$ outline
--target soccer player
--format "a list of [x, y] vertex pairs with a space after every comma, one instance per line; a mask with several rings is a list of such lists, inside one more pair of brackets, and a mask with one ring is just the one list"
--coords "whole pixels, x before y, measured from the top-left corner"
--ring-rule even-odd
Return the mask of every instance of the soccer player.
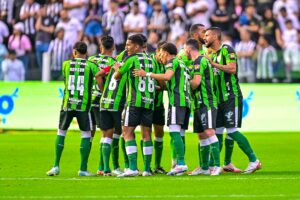
[[185, 66], [183, 62], [176, 57], [177, 53], [177, 49], [175, 45], [171, 43], [165, 43], [161, 48], [161, 60], [165, 67], [165, 73], [161, 74], [157, 74], [138, 69], [135, 71], [135, 75], [141, 77], [146, 77], [153, 78], [159, 81], [168, 81], [166, 82], [168, 92], [169, 100], [168, 120], [167, 125], [169, 126], [171, 139], [173, 143], [176, 154], [177, 164], [174, 168], [172, 168], [168, 175], [178, 175], [183, 173], [187, 171], [188, 169], [184, 159], [184, 145], [181, 136], [180, 132], [186, 130], [188, 126], [190, 111], [190, 97], [189, 69]]
[[138, 176], [139, 174], [137, 167], [137, 145], [135, 140], [134, 131], [137, 126], [141, 124], [141, 131], [144, 143], [143, 142], [144, 164], [144, 169], [143, 176], [151, 176], [150, 169], [153, 145], [151, 138], [151, 129], [152, 125], [155, 91], [155, 81], [151, 78], [135, 77], [133, 74], [134, 69], [143, 69], [149, 73], [155, 72], [155, 67], [151, 58], [142, 52], [143, 46], [143, 39], [138, 35], [132, 35], [127, 40], [126, 45], [126, 49], [129, 55], [121, 66], [115, 64], [115, 79], [119, 80], [122, 76], [126, 76], [128, 87], [127, 102], [127, 106], [123, 123], [124, 123], [124, 136], [126, 143], [126, 150], [129, 160], [129, 170], [127, 170], [118, 177]]
[[[165, 84], [162, 84], [164, 88], [158, 88], [160, 89], [156, 90], [154, 107], [153, 120], [153, 124], [155, 137], [154, 141], [155, 159], [155, 164], [154, 173], [161, 174], [166, 174], [167, 172], [162, 168], [161, 163], [163, 148], [164, 127], [165, 123], [165, 111], [163, 99], [163, 96]], [[153, 60], [156, 67], [157, 73], [165, 73], [165, 69], [164, 65], [161, 60], [161, 55], [160, 55], [162, 45], [166, 43], [164, 42], [160, 42], [162, 43], [159, 43], [154, 55], [153, 53], [151, 56]]]
[[250, 162], [244, 173], [251, 173], [261, 168], [261, 164], [251, 147], [246, 137], [237, 129], [241, 127], [242, 122], [243, 96], [240, 88], [237, 74], [238, 70], [236, 53], [232, 47], [226, 44], [222, 45], [221, 42], [221, 30], [216, 27], [212, 27], [206, 30], [205, 36], [206, 46], [214, 51], [211, 57], [206, 56], [214, 70], [216, 93], [218, 100], [218, 110], [216, 126], [217, 128], [217, 134], [219, 134], [219, 142], [222, 143], [223, 139], [220, 137], [223, 133], [225, 127], [227, 134], [225, 142], [227, 149], [225, 153], [225, 166], [222, 168], [226, 171], [231, 171], [235, 172], [236, 169], [231, 162], [231, 158], [234, 140], [236, 141], [241, 149], [248, 157]]
[[[118, 175], [122, 173], [120, 169], [119, 163], [118, 158], [119, 160], [119, 139], [122, 132], [121, 130], [120, 123], [112, 123], [108, 125], [111, 121], [107, 121], [107, 126], [103, 126], [103, 120], [110, 120], [105, 117], [100, 117], [102, 112], [100, 112], [100, 99], [102, 96], [102, 92], [95, 85], [93, 95], [93, 104], [91, 112], [94, 119], [94, 123], [100, 128], [103, 134], [100, 143], [100, 161], [97, 173], [98, 175], [111, 176], [111, 171], [109, 167], [109, 160], [111, 151], [112, 149], [112, 155], [113, 165], [114, 169], [112, 173], [114, 175]], [[100, 40], [100, 52], [102, 53], [96, 56], [92, 56], [88, 59], [98, 64], [100, 71], [101, 77], [106, 77], [108, 73], [112, 67], [116, 62], [116, 61], [112, 56], [114, 49], [114, 39], [110, 36], [103, 36]], [[107, 130], [111, 125], [116, 125], [115, 129], [114, 128]], [[111, 134], [111, 130], [113, 133], [114, 129], [116, 132]]]
[[64, 82], [65, 86], [64, 95], [62, 106], [60, 113], [59, 126], [56, 142], [56, 153], [54, 167], [46, 173], [49, 176], [59, 175], [59, 166], [60, 160], [64, 147], [64, 142], [67, 131], [74, 117], [76, 117], [80, 128], [82, 137], [80, 146], [81, 164], [78, 174], [80, 176], [90, 176], [94, 175], [87, 171], [87, 166], [90, 149], [90, 144], [92, 127], [92, 123], [90, 111], [92, 99], [91, 100], [94, 77], [97, 77], [97, 82], [100, 86], [102, 80], [99, 78], [99, 70], [97, 65], [92, 62], [85, 59], [87, 54], [87, 45], [82, 42], [77, 42], [73, 48], [73, 53], [74, 59], [65, 61], [62, 68], [62, 74], [65, 80]]
[[[221, 171], [220, 162], [219, 141], [215, 134], [217, 111], [217, 98], [214, 91], [214, 77], [213, 73], [212, 68], [209, 62], [204, 56], [199, 54], [199, 44], [197, 40], [193, 39], [189, 39], [185, 45], [185, 52], [189, 59], [193, 60], [193, 79], [190, 81], [191, 87], [194, 91], [193, 90], [194, 98], [194, 133], [198, 134], [200, 146], [200, 154], [199, 167], [188, 174], [191, 175], [207, 174], [215, 175], [219, 175]], [[209, 168], [209, 161], [210, 149], [215, 162], [213, 170], [210, 173]]]

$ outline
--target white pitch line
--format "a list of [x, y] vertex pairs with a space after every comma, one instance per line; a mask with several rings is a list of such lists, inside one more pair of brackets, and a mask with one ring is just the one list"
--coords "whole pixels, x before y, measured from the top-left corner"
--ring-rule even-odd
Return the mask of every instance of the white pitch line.
[[[249, 176], [247, 177], [217, 177], [153, 177], [144, 179], [131, 177], [129, 178], [115, 178], [117, 180], [130, 180], [134, 181], [139, 180], [146, 180], [165, 181], [170, 180], [191, 181], [206, 181], [227, 180], [277, 180], [300, 180], [300, 177], [253, 177]], [[47, 180], [54, 181], [103, 181], [112, 180], [113, 178], [106, 178], [101, 177], [97, 178], [68, 178], [48, 177], [43, 178], [41, 177], [26, 177], [22, 178], [12, 177], [2, 177], [4, 178], [0, 178], [0, 181], [32, 181], [36, 180], [49, 181]]]
[[182, 198], [189, 199], [210, 198], [263, 198], [274, 198], [278, 197], [285, 198], [291, 197], [295, 198], [299, 198], [300, 194], [293, 194], [289, 195], [283, 194], [266, 195], [256, 194], [229, 194], [227, 195], [152, 195], [154, 196], [146, 195], [126, 195], [112, 195], [90, 196], [0, 196], [0, 199], [161, 199], [165, 198], [174, 199], [184, 199]]

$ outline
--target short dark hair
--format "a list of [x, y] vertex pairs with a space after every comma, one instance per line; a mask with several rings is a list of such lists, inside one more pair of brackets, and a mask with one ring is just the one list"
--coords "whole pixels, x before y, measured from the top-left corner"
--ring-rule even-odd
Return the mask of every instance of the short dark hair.
[[260, 37], [262, 37], [269, 45], [271, 40], [270, 36], [269, 36], [265, 34], [261, 34]]
[[291, 19], [287, 19], [285, 22], [285, 24], [292, 23], [292, 20]]
[[278, 10], [281, 12], [287, 12], [287, 10], [285, 6], [283, 6]]
[[221, 40], [222, 36], [222, 32], [220, 28], [218, 27], [211, 27], [205, 30], [207, 31], [211, 31], [215, 34], [217, 34], [219, 40]]
[[200, 47], [198, 46], [200, 46], [198, 41], [195, 39], [191, 38], [187, 40], [186, 45], [187, 46], [191, 47], [194, 51], [195, 50], [199, 51]]
[[119, 4], [118, 0], [110, 0], [110, 4], [111, 3]]
[[16, 51], [13, 49], [8, 49], [8, 54], [11, 55], [16, 55]]
[[162, 45], [161, 49], [164, 51], [168, 52], [170, 55], [175, 55], [176, 57], [177, 53], [177, 47], [172, 43], [164, 43], [166, 44]]
[[113, 37], [109, 36], [110, 35], [106, 35], [102, 37], [101, 36], [100, 43], [106, 50], [108, 50], [112, 49], [114, 45], [114, 41]]
[[76, 42], [73, 48], [75, 50], [81, 54], [84, 55], [87, 53], [87, 47], [86, 43], [85, 43], [81, 41], [77, 42]]
[[133, 35], [132, 34], [129, 38], [128, 36], [128, 40], [132, 41], [132, 43], [136, 44], [142, 47], [143, 47], [144, 41], [142, 37], [140, 35], [142, 34], [137, 34]]
[[157, 48], [159, 51], [161, 49], [164, 44], [166, 44], [166, 42], [164, 41], [162, 41], [158, 43]]
[[141, 38], [143, 42], [143, 47], [146, 43], [147, 45], [147, 37], [146, 36], [142, 34], [138, 34]]
[[193, 24], [190, 28], [189, 32], [191, 33], [189, 34], [192, 34], [196, 32], [197, 32], [200, 27], [206, 27], [202, 24]]

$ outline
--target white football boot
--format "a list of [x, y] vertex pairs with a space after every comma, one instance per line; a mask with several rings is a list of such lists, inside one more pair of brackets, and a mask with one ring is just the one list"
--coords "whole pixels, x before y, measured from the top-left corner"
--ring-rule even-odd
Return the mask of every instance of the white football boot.
[[262, 167], [262, 165], [260, 161], [258, 160], [254, 161], [256, 162], [250, 162], [248, 166], [243, 173], [246, 174], [254, 173], [255, 171], [261, 169]]
[[54, 176], [59, 175], [60, 169], [59, 171], [59, 167], [53, 167], [45, 174], [49, 176]]

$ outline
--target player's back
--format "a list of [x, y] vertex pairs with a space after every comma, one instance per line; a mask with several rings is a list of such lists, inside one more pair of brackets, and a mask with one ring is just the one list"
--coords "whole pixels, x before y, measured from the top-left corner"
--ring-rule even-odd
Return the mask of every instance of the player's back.
[[93, 83], [95, 75], [99, 71], [97, 65], [94, 63], [85, 59], [75, 58], [77, 59], [68, 60], [63, 63], [63, 75], [65, 79], [64, 83], [65, 85], [64, 95], [62, 107], [63, 110], [68, 110], [87, 111], [91, 108], [92, 91]]
[[130, 71], [128, 74], [128, 90], [127, 101], [128, 105], [137, 107], [141, 107], [149, 109], [153, 109], [155, 93], [155, 80], [149, 77], [135, 77], [133, 73], [134, 69], [142, 69], [146, 71], [147, 73], [150, 72], [155, 73], [155, 66], [151, 57], [143, 53], [138, 53], [128, 57], [125, 61], [124, 65], [131, 64]]

